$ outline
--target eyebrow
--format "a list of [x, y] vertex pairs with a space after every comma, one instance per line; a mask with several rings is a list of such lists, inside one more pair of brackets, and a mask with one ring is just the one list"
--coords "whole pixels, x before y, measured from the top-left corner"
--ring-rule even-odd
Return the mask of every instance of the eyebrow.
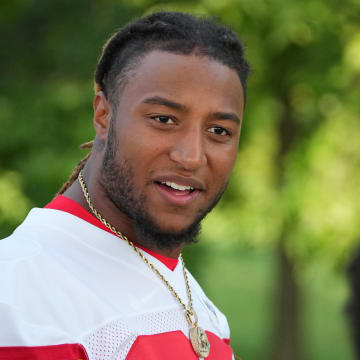
[[[188, 110], [186, 106], [167, 99], [159, 96], [153, 96], [155, 97], [150, 97], [145, 99], [142, 103], [148, 104], [161, 105], [177, 110], [184, 111]], [[240, 126], [241, 122], [241, 121], [239, 117], [234, 113], [218, 112], [213, 112], [215, 113], [211, 113], [211, 117], [215, 118], [219, 120], [229, 120], [233, 121]]]
[[241, 124], [241, 121], [239, 117], [234, 113], [233, 113], [216, 112], [211, 114], [213, 117], [219, 120], [229, 120], [233, 121], [239, 125]]
[[172, 101], [162, 97], [158, 96], [153, 96], [155, 97], [146, 98], [143, 102], [143, 103], [150, 104], [161, 105], [166, 106], [173, 109], [182, 111], [186, 111], [187, 110], [186, 106], [183, 105]]

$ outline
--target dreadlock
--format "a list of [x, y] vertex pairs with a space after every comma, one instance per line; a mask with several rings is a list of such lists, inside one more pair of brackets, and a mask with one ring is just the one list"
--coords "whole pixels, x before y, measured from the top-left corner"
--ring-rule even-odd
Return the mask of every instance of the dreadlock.
[[[95, 92], [102, 91], [112, 107], [116, 109], [120, 93], [144, 56], [152, 50], [160, 50], [177, 54], [186, 55], [193, 53], [199, 56], [204, 56], [219, 62], [236, 71], [243, 87], [245, 100], [246, 98], [246, 82], [250, 68], [248, 63], [244, 57], [242, 44], [236, 34], [228, 28], [220, 25], [212, 18], [195, 16], [178, 12], [165, 12], [161, 11], [141, 18], [136, 19], [121, 29], [108, 40], [103, 48], [102, 54], [98, 62], [95, 73]], [[91, 152], [78, 163], [69, 179], [61, 188], [59, 194], [63, 193], [75, 181], [90, 155]], [[92, 148], [93, 142], [83, 144], [81, 148]]]
[[[63, 194], [74, 182], [77, 179], [80, 172], [83, 168], [84, 167], [86, 162], [90, 156], [91, 154], [91, 150], [88, 154], [83, 157], [74, 169], [70, 177], [62, 186], [58, 192], [58, 194]], [[80, 149], [84, 149], [88, 148], [92, 149], [94, 141], [90, 141], [80, 145]]]

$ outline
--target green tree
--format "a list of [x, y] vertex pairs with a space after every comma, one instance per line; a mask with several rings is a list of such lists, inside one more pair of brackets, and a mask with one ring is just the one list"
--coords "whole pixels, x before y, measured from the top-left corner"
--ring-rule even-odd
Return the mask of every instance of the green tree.
[[[357, 184], [360, 173], [360, 142], [356, 140], [360, 124], [359, 113], [359, 26], [360, 6], [358, 2], [317, 1], [311, 0], [299, 2], [266, 1], [252, 2], [243, 0], [223, 2], [215, 11], [229, 23], [233, 24], [249, 45], [249, 56], [254, 68], [254, 75], [250, 84], [245, 126], [247, 132], [240, 151], [237, 182], [232, 184], [231, 196], [237, 192], [236, 200], [225, 203], [221, 218], [227, 229], [236, 215], [238, 227], [232, 234], [234, 238], [254, 244], [274, 244], [278, 250], [279, 267], [277, 335], [274, 345], [274, 359], [300, 359], [299, 317], [300, 295], [296, 272], [317, 257], [325, 257], [335, 265], [343, 265], [359, 234], [359, 224], [357, 220], [359, 191]], [[217, 236], [216, 230], [210, 226], [208, 235]]]
[[[253, 70], [248, 89], [248, 96], [238, 162], [229, 189], [219, 207], [205, 222], [204, 235], [208, 242], [220, 243], [219, 239], [230, 239], [220, 246], [234, 246], [237, 242], [250, 247], [276, 248], [278, 256], [278, 295], [273, 359], [300, 359], [301, 350], [299, 321], [301, 302], [298, 274], [313, 260], [324, 256], [333, 266], [341, 268], [355, 245], [360, 231], [357, 216], [359, 212], [360, 143], [358, 137], [360, 126], [360, 4], [358, 0], [312, 0], [294, 1], [266, 0], [215, 0], [159, 2], [155, 0], [117, 1], [97, 1], [43, 0], [31, 1], [17, 0], [10, 2], [2, 2], [0, 6], [0, 30], [3, 42], [0, 72], [1, 85], [0, 102], [0, 235], [4, 236], [20, 222], [30, 207], [44, 205], [66, 179], [81, 154], [77, 145], [94, 137], [91, 123], [92, 73], [103, 42], [111, 32], [133, 17], [160, 7], [218, 16], [225, 23], [233, 27], [244, 41]], [[195, 250], [188, 255], [198, 257], [199, 253]]]

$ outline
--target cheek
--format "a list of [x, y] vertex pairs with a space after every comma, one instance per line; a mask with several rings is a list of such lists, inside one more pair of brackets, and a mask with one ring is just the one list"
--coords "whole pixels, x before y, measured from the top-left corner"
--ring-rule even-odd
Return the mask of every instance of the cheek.
[[134, 126], [122, 132], [118, 137], [118, 149], [117, 153], [119, 158], [125, 159], [133, 164], [138, 173], [151, 165], [158, 156], [166, 151], [166, 146], [164, 137], [159, 136], [155, 136], [145, 128], [138, 128]]
[[215, 156], [212, 157], [209, 165], [212, 170], [217, 181], [220, 185], [227, 183], [230, 177], [236, 161], [237, 157], [237, 147], [236, 150], [232, 149], [224, 150], [222, 151], [218, 150]]

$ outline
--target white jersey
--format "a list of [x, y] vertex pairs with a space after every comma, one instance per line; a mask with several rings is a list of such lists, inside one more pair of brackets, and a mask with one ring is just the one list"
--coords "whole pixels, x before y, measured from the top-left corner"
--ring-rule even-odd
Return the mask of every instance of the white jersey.
[[[147, 359], [151, 360], [166, 359], [197, 359], [189, 340], [189, 327], [182, 307], [164, 284], [125, 241], [65, 211], [34, 208], [13, 234], [0, 242], [0, 359], [43, 360], [66, 360], [85, 359], [96, 360]], [[199, 324], [207, 333], [211, 346], [209, 359], [233, 359], [232, 351], [225, 341], [229, 338], [229, 329], [225, 317], [206, 296], [194, 278], [188, 273], [194, 308], [199, 318]], [[173, 271], [155, 257], [146, 253], [149, 259], [171, 284], [183, 301], [187, 304], [187, 293], [181, 263], [177, 264]]]

